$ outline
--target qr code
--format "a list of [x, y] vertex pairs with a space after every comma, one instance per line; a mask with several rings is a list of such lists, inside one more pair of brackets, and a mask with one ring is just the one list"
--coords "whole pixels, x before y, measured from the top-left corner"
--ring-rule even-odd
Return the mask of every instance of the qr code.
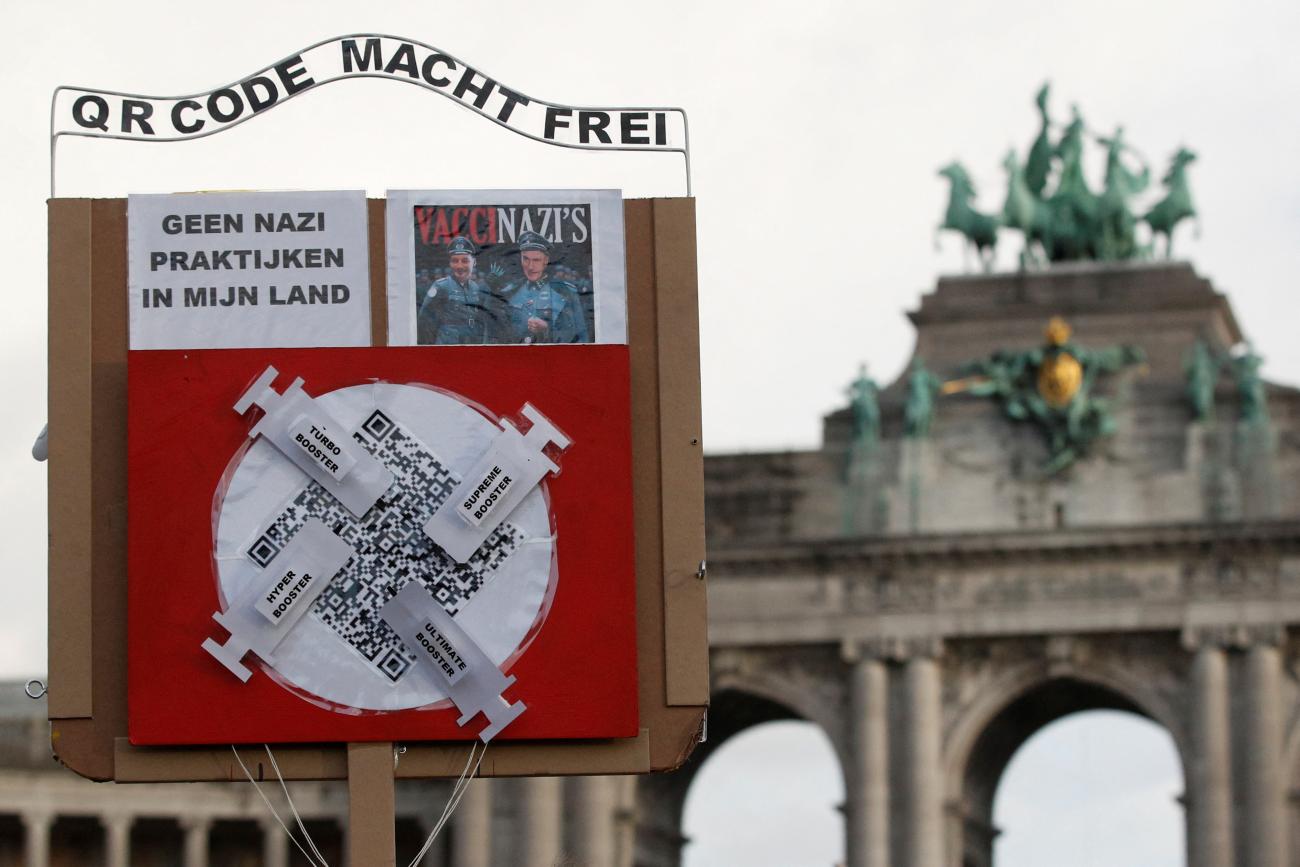
[[354, 548], [354, 555], [323, 591], [313, 607], [313, 613], [392, 681], [397, 682], [415, 661], [377, 611], [410, 580], [419, 580], [452, 616], [487, 582], [519, 545], [524, 535], [511, 524], [502, 522], [466, 564], [457, 563], [423, 532], [424, 524], [460, 481], [427, 446], [381, 411], [375, 410], [351, 436], [394, 474], [394, 483], [365, 515], [358, 518], [314, 480], [289, 500], [246, 552], [259, 567], [268, 565], [309, 517], [319, 519]]

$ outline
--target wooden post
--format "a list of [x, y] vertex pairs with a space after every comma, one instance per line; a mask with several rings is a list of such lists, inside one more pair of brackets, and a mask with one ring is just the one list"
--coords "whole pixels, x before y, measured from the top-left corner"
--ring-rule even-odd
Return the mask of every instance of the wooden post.
[[350, 743], [347, 747], [349, 812], [348, 839], [348, 863], [354, 867], [395, 867], [395, 802], [393, 744], [388, 742], [374, 743]]

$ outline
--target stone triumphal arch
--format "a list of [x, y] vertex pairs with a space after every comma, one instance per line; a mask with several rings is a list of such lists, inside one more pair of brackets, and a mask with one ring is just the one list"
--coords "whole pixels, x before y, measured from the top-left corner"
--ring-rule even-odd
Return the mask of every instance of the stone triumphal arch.
[[[715, 701], [708, 720], [711, 744], [766, 719], [802, 718], [823, 727], [839, 754], [846, 781], [847, 863], [852, 867], [983, 867], [993, 861], [993, 793], [1011, 755], [1037, 730], [1068, 713], [1097, 708], [1131, 711], [1164, 726], [1176, 743], [1182, 764], [1189, 862], [1196, 867], [1300, 863], [1300, 391], [1264, 382], [1227, 300], [1185, 264], [1078, 264], [1038, 272], [944, 278], [910, 316], [918, 331], [913, 363], [899, 380], [878, 390], [865, 376], [853, 385], [850, 406], [825, 418], [824, 446], [816, 451], [714, 456], [706, 464]], [[680, 808], [695, 767], [710, 754], [707, 744], [680, 773], [639, 785], [637, 865], [678, 864]]]

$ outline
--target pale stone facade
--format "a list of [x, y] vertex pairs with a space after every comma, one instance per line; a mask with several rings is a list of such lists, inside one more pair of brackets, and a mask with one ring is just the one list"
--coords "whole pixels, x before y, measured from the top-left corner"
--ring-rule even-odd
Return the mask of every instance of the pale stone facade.
[[[1045, 443], [1033, 424], [1008, 420], [993, 399], [959, 394], [941, 399], [928, 437], [903, 435], [906, 375], [881, 393], [882, 438], [850, 474], [851, 417], [847, 409], [827, 417], [824, 448], [814, 452], [715, 457], [707, 464], [714, 693], [709, 729], [716, 735], [651, 811], [670, 828], [690, 774], [719, 739], [753, 721], [795, 716], [820, 724], [838, 750], [846, 782], [847, 863], [852, 867], [982, 867], [992, 862], [992, 801], [999, 778], [1015, 750], [1043, 725], [1075, 711], [1105, 707], [1140, 713], [1168, 729], [1184, 768], [1188, 858], [1193, 867], [1300, 864], [1300, 391], [1268, 385], [1269, 419], [1259, 424], [1240, 421], [1238, 387], [1227, 373], [1219, 380], [1214, 418], [1195, 422], [1186, 391], [1185, 361], [1198, 338], [1222, 353], [1243, 339], [1228, 302], [1185, 264], [1059, 267], [1039, 273], [946, 278], [911, 317], [918, 331], [916, 354], [945, 379], [969, 361], [1042, 344], [1042, 328], [1053, 314], [1067, 317], [1077, 343], [1093, 349], [1126, 342], [1143, 348], [1147, 364], [1097, 381], [1114, 412], [1117, 432], [1090, 455], [1056, 477], [1044, 477]], [[677, 865], [677, 852], [644, 836], [643, 865]]]
[[[1192, 867], [1300, 865], [1300, 391], [1269, 385], [1267, 423], [1242, 424], [1232, 379], [1220, 380], [1214, 420], [1194, 422], [1184, 388], [1184, 359], [1198, 338], [1223, 351], [1243, 337], [1226, 300], [1186, 265], [1064, 266], [1042, 273], [945, 278], [913, 314], [919, 355], [941, 376], [996, 350], [1036, 347], [1050, 315], [1067, 316], [1080, 346], [1134, 343], [1145, 350], [1147, 366], [1100, 379], [1096, 391], [1111, 398], [1117, 432], [1072, 468], [1046, 479], [1039, 470], [1047, 452], [1033, 425], [1009, 421], [992, 399], [961, 395], [941, 398], [929, 436], [911, 439], [902, 433], [906, 378], [881, 392], [882, 436], [850, 474], [850, 412], [827, 417], [824, 446], [813, 451], [711, 457], [706, 464], [713, 692], [707, 740], [680, 772], [643, 779], [496, 780], [475, 782], [428, 864], [673, 867], [681, 862], [681, 810], [694, 773], [720, 743], [751, 725], [798, 717], [821, 726], [839, 753], [846, 784], [846, 846], [848, 867], [986, 867], [992, 860], [994, 791], [1012, 753], [1039, 728], [1071, 712], [1104, 707], [1139, 713], [1166, 727], [1178, 748], [1186, 782], [1187, 850]], [[285, 843], [257, 837], [266, 813], [248, 786], [116, 787], [82, 783], [48, 766], [38, 723], [13, 723], [25, 732], [0, 781], [0, 864], [123, 864], [123, 848], [164, 836], [179, 855], [147, 864], [280, 864]], [[430, 784], [398, 791], [406, 847], [441, 813], [447, 786]], [[297, 786], [299, 806], [337, 846], [347, 809], [338, 786]], [[95, 861], [58, 861], [75, 837], [103, 856]], [[232, 818], [244, 821], [244, 861], [231, 859]], [[88, 828], [54, 819], [93, 816]]]

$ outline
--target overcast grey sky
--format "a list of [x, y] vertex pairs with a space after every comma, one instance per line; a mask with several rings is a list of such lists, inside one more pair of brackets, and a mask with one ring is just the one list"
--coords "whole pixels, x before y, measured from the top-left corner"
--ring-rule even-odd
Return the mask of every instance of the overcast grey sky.
[[[1181, 229], [1175, 247], [1231, 297], [1273, 380], [1300, 382], [1295, 286], [1300, 267], [1299, 113], [1300, 5], [1293, 2], [992, 2], [979, 4], [838, 2], [715, 4], [676, 0], [633, 6], [603, 2], [474, 4], [301, 2], [101, 3], [7, 3], [3, 13], [9, 47], [0, 57], [7, 207], [0, 211], [0, 234], [11, 273], [0, 351], [8, 371], [7, 420], [0, 441], [5, 606], [0, 614], [0, 678], [42, 671], [45, 652], [45, 470], [26, 455], [45, 417], [45, 199], [48, 194], [48, 112], [51, 90], [60, 83], [165, 95], [205, 90], [237, 79], [316, 40], [349, 32], [386, 32], [434, 44], [532, 96], [562, 103], [682, 105], [690, 112], [699, 230], [705, 445], [712, 452], [816, 446], [821, 415], [838, 406], [860, 360], [881, 380], [891, 380], [907, 362], [913, 336], [904, 316], [940, 273], [961, 268], [959, 239], [932, 243], [947, 193], [935, 170], [955, 157], [965, 161], [980, 189], [982, 210], [999, 208], [1005, 187], [999, 162], [1009, 145], [1024, 151], [1036, 131], [1031, 97], [1041, 80], [1052, 79], [1054, 115], [1063, 119], [1074, 101], [1098, 132], [1124, 123], [1128, 141], [1150, 157], [1157, 176], [1180, 144], [1199, 152], [1190, 180], [1202, 216], [1200, 237]], [[681, 163], [676, 156], [574, 153], [512, 136], [430, 92], [392, 82], [361, 80], [322, 87], [222, 135], [170, 146], [68, 139], [59, 148], [59, 195], [87, 197], [202, 189], [319, 188], [520, 187], [619, 186], [632, 196], [682, 194]], [[1003, 239], [1002, 263], [1012, 263], [1020, 242], [1010, 234]]]

